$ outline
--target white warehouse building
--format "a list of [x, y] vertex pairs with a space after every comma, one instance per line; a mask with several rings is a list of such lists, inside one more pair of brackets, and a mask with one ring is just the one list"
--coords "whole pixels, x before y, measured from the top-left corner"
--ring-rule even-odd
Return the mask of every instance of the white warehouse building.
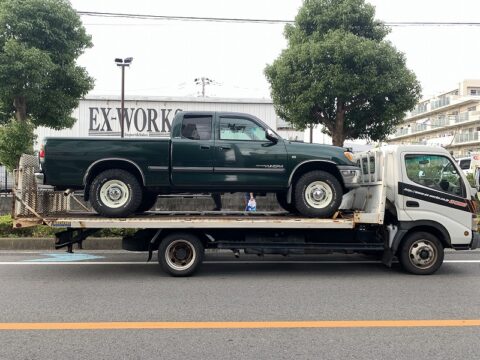
[[[125, 120], [124, 129], [125, 137], [168, 137], [170, 133], [171, 123], [176, 113], [180, 111], [218, 111], [247, 113], [256, 116], [275, 130], [285, 139], [304, 141], [304, 131], [295, 131], [288, 123], [277, 117], [271, 100], [263, 99], [240, 99], [193, 97], [127, 97], [124, 104], [125, 110]], [[121, 129], [119, 120], [121, 111], [121, 102], [119, 97], [94, 96], [90, 95], [80, 101], [79, 107], [71, 115], [78, 120], [71, 129], [59, 130], [54, 130], [47, 128], [40, 128], [36, 129], [37, 139], [37, 149], [44, 138], [49, 136], [72, 137], [119, 137]]]

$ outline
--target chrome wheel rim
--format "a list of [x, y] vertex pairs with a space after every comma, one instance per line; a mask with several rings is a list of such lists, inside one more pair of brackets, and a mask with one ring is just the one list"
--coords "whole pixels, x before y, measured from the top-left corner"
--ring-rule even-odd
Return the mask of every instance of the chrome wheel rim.
[[114, 179], [116, 180], [109, 180], [103, 184], [100, 190], [100, 199], [104, 205], [110, 208], [118, 208], [124, 206], [128, 202], [130, 195], [130, 191], [128, 186], [124, 182]]
[[306, 202], [310, 207], [318, 209], [324, 208], [328, 206], [332, 202], [333, 198], [333, 191], [331, 187], [326, 182], [322, 181], [314, 181], [308, 185], [305, 189], [304, 194]]
[[166, 262], [170, 268], [180, 271], [184, 271], [188, 269], [193, 265], [195, 261], [197, 256], [196, 251], [193, 245], [189, 241], [178, 239], [169, 244], [165, 252], [165, 258]]
[[435, 263], [438, 257], [438, 252], [436, 246], [430, 241], [425, 239], [421, 239], [416, 241], [410, 246], [409, 251], [409, 257], [412, 264], [418, 268], [425, 269], [432, 267]]

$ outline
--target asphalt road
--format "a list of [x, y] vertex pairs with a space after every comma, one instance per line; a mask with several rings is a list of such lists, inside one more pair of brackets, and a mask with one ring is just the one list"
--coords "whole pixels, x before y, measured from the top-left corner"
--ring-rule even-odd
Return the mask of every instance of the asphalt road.
[[[455, 320], [475, 320], [480, 325], [480, 251], [447, 254], [446, 262], [434, 276], [416, 276], [403, 273], [397, 264], [389, 269], [369, 258], [359, 256], [339, 257], [326, 256], [304, 258], [302, 263], [275, 257], [234, 259], [221, 254], [210, 255], [198, 273], [192, 278], [172, 278], [162, 273], [158, 265], [145, 263], [145, 255], [136, 253], [89, 251], [65, 257], [63, 252], [0, 252], [0, 328], [6, 324], [22, 327], [27, 323], [43, 323], [43, 330], [0, 330], [0, 359], [158, 359], [171, 358], [194, 359], [478, 359], [480, 352], [480, 326], [460, 326]], [[73, 329], [80, 323], [88, 323], [85, 330], [54, 330], [48, 328], [54, 324], [73, 323]], [[295, 321], [327, 321], [333, 321], [330, 328], [316, 322], [312, 328], [294, 327]], [[135, 329], [102, 329], [103, 324], [134, 324], [141, 322]], [[388, 320], [370, 327], [355, 327], [359, 320], [371, 321]], [[426, 326], [424, 320], [447, 320], [441, 327]], [[218, 328], [185, 328], [192, 325], [202, 327], [205, 322], [218, 324]], [[161, 328], [166, 324], [181, 324], [177, 329]], [[244, 322], [258, 322], [248, 329], [242, 328]], [[286, 328], [276, 327], [277, 321], [285, 321]], [[403, 325], [400, 320], [413, 320], [409, 325]], [[151, 323], [159, 325], [154, 329], [145, 328]]]

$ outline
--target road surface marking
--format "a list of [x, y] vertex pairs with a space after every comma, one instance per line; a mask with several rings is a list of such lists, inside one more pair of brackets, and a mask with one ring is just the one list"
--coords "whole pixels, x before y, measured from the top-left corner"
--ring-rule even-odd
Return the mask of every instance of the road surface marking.
[[[89, 261], [85, 262], [79, 261], [49, 261], [52, 259], [42, 259], [38, 260], [26, 260], [10, 262], [0, 262], [0, 266], [3, 265], [158, 265], [157, 261], [149, 262], [144, 262], [136, 261], [132, 262], [122, 261]], [[219, 260], [205, 260], [203, 264], [381, 264], [381, 261], [358, 261], [354, 260], [350, 261], [304, 261], [300, 260], [296, 261], [264, 261], [260, 260], [256, 261]], [[452, 263], [475, 264], [480, 263], [480, 260], [444, 260], [444, 263]]]
[[97, 259], [106, 258], [103, 256], [94, 255], [83, 253], [44, 253], [38, 255], [42, 256], [46, 256], [46, 258], [35, 259], [27, 260], [22, 261], [29, 262], [80, 262], [80, 261]]
[[465, 319], [463, 320], [366, 320], [344, 321], [253, 321], [231, 322], [98, 322], [42, 323], [0, 323], [0, 330], [110, 330], [133, 329], [264, 329], [295, 328], [397, 328], [420, 327], [480, 327], [480, 319]]

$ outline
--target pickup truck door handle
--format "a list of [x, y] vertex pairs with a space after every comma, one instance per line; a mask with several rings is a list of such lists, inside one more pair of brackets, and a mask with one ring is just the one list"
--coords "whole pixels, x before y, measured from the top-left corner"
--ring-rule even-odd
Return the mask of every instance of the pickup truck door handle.
[[230, 150], [231, 148], [231, 146], [220, 146], [219, 148], [222, 150]]
[[407, 201], [406, 204], [407, 207], [419, 207], [419, 203], [416, 201]]
[[210, 146], [206, 145], [201, 145], [200, 148], [202, 150], [206, 150], [210, 149]]

